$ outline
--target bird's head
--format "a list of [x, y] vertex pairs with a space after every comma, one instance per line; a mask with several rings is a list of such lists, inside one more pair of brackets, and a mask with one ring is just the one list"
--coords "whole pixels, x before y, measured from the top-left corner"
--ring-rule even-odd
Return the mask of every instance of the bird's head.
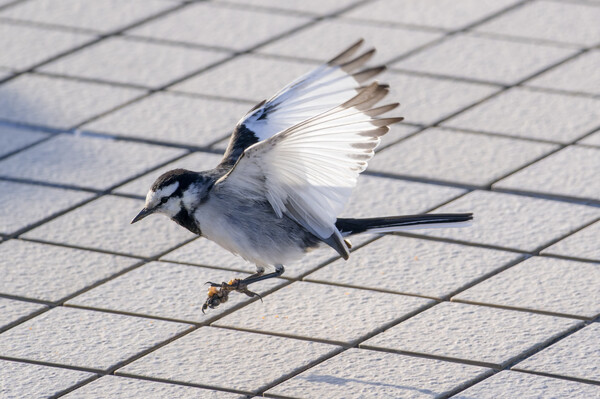
[[163, 214], [176, 221], [183, 217], [189, 218], [193, 211], [197, 206], [206, 190], [203, 178], [201, 174], [183, 169], [175, 169], [162, 174], [153, 184], [147, 194], [144, 207], [139, 213], [130, 223], [135, 223], [149, 215], [155, 213]]

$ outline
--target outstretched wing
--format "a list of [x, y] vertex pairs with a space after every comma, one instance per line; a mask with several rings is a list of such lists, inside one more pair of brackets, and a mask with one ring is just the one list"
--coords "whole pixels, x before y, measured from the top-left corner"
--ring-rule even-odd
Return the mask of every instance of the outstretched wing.
[[331, 109], [347, 101], [356, 95], [364, 82], [386, 69], [382, 66], [359, 70], [373, 55], [376, 50], [372, 49], [360, 55], [353, 57], [363, 43], [362, 39], [328, 62], [294, 81], [286, 86], [271, 98], [258, 104], [243, 117], [236, 126], [221, 164], [231, 166], [235, 163], [246, 148], [255, 143], [265, 140], [299, 123]]
[[379, 137], [388, 131], [388, 125], [402, 120], [402, 118], [374, 118], [395, 108], [399, 104], [394, 104], [373, 108], [388, 92], [387, 86], [373, 83], [346, 102], [270, 137], [247, 148], [232, 169], [215, 184], [215, 189], [220, 185], [228, 185], [229, 189], [252, 195], [266, 197], [279, 217], [286, 215], [293, 219], [334, 248], [344, 257], [348, 257], [348, 249], [335, 225], [336, 220], [356, 184], [358, 176], [366, 167], [380, 141]]

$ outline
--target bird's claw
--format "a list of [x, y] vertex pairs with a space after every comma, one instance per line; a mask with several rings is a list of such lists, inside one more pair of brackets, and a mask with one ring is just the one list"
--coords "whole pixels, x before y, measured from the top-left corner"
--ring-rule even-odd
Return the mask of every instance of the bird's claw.
[[233, 280], [219, 284], [209, 282], [205, 283], [210, 285], [208, 292], [208, 296], [202, 307], [202, 312], [205, 313], [205, 310], [209, 308], [214, 309], [222, 303], [226, 303], [230, 292], [235, 291], [245, 294], [250, 297], [258, 297], [262, 302], [262, 297], [258, 294], [249, 290], [243, 280], [237, 279], [233, 279]]

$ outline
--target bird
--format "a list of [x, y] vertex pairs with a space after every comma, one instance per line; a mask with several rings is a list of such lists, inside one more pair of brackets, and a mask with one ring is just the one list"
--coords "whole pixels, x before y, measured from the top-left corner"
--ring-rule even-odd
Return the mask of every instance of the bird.
[[229, 294], [236, 291], [252, 297], [261, 296], [247, 288], [252, 284], [283, 275], [286, 264], [297, 260], [319, 245], [328, 245], [346, 260], [350, 257], [351, 242], [346, 237], [362, 233], [391, 233], [417, 227], [463, 225], [472, 219], [472, 213], [389, 216], [357, 219], [338, 217], [356, 185], [359, 174], [365, 170], [382, 136], [388, 132], [389, 126], [402, 121], [403, 117], [379, 117], [398, 107], [398, 103], [376, 105], [389, 93], [389, 86], [372, 79], [386, 69], [384, 65], [373, 67], [364, 66], [375, 54], [375, 48], [360, 52], [364, 40], [360, 39], [338, 55], [287, 85], [269, 99], [258, 103], [235, 125], [222, 160], [214, 169], [199, 172], [182, 169], [170, 170], [158, 177], [147, 193], [144, 207], [130, 223], [135, 223], [152, 214], [162, 214], [197, 235], [210, 239], [229, 251], [256, 265], [256, 272], [246, 277], [219, 283], [209, 282], [208, 296], [201, 310], [212, 309], [227, 301]]

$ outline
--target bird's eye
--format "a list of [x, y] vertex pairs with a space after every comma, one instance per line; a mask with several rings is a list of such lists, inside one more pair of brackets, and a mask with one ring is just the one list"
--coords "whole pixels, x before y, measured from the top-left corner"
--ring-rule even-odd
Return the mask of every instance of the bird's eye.
[[162, 203], [160, 204], [164, 204], [168, 201], [169, 197], [163, 197], [160, 202]]

